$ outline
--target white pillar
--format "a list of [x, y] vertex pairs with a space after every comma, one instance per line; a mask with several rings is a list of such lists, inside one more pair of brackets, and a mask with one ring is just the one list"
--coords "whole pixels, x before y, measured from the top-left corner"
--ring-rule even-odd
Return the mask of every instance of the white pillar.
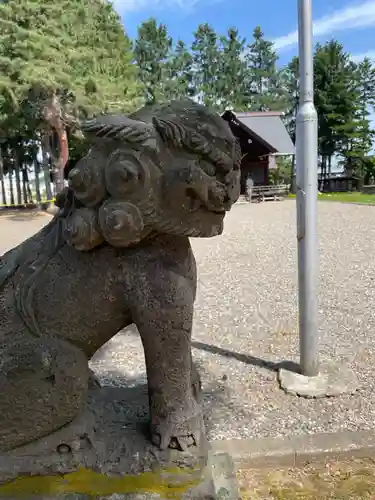
[[318, 268], [317, 215], [317, 197], [318, 125], [317, 114], [313, 100], [313, 57], [312, 34], [312, 0], [298, 0], [299, 63], [300, 85], [299, 108], [296, 119], [296, 176], [298, 263], [299, 307], [300, 359], [300, 366], [302, 374], [308, 376], [317, 376], [319, 371], [318, 352], [318, 311], [317, 302]]

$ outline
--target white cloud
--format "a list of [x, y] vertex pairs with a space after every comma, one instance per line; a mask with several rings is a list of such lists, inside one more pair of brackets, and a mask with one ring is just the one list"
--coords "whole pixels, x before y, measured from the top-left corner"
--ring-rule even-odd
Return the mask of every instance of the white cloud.
[[[360, 27], [363, 28], [373, 26], [375, 25], [375, 0], [369, 0], [367, 1], [356, 5], [352, 4], [344, 8], [335, 11], [331, 14], [320, 18], [313, 22], [313, 33], [315, 37], [326, 35], [341, 31]], [[275, 49], [279, 50], [296, 45], [298, 42], [298, 31], [296, 30], [286, 35], [273, 40]]]
[[212, 3], [211, 1], [207, 2], [207, 0], [113, 0], [113, 4], [117, 11], [122, 14], [130, 12], [139, 11], [149, 8], [151, 8], [154, 10], [158, 8], [177, 7], [183, 9], [189, 9], [193, 8], [196, 4], [200, 3]]

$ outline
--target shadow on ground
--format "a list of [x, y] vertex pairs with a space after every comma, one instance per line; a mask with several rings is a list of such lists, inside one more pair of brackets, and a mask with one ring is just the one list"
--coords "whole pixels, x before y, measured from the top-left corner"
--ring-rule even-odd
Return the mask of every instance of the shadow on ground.
[[[199, 358], [195, 362], [202, 379], [202, 403], [207, 433], [220, 439], [220, 429], [228, 426], [235, 425], [234, 421], [251, 420], [254, 407], [250, 407], [240, 398], [234, 396], [233, 390], [226, 376], [218, 379], [209, 371], [209, 366]], [[138, 420], [143, 423], [148, 421], [148, 398], [145, 372], [136, 377], [128, 375], [125, 366], [122, 370], [115, 366], [99, 370], [97, 374], [103, 387], [112, 388], [114, 396], [120, 394], [123, 401], [125, 400], [129, 415], [129, 423]], [[192, 342], [195, 349], [207, 351], [216, 355], [232, 358], [238, 361], [261, 368], [265, 368], [274, 373], [281, 367], [287, 367], [298, 370], [298, 366], [290, 362], [272, 362], [249, 355], [245, 355], [234, 352], [212, 345], [199, 342]], [[132, 327], [126, 330], [126, 335], [138, 335], [136, 328]], [[99, 355], [105, 357], [110, 347], [103, 346]]]
[[[148, 390], [143, 378], [132, 378], [123, 373], [114, 369], [101, 373], [99, 377], [102, 387], [106, 389], [106, 397], [112, 396], [114, 400], [120, 400], [126, 403], [126, 412], [124, 425], [134, 425], [136, 423], [141, 426], [147, 424], [149, 417]], [[219, 382], [216, 385], [210, 384], [203, 387], [202, 396], [202, 403], [206, 429], [207, 433], [211, 431], [213, 420], [217, 420], [217, 415], [227, 415], [228, 412], [237, 415], [244, 415], [246, 412], [241, 408], [228, 402], [227, 389], [224, 385]], [[198, 367], [203, 379], [205, 378], [202, 366]]]
[[[260, 368], [266, 369], [272, 372], [278, 372], [278, 370], [282, 368], [299, 373], [300, 371], [298, 364], [289, 360], [284, 360], [276, 362], [253, 356], [250, 354], [243, 354], [214, 345], [192, 340], [192, 347], [195, 349], [206, 352], [226, 358], [231, 358], [242, 363]], [[120, 332], [116, 337], [120, 336], [139, 336], [138, 330], [134, 324], [132, 324]], [[107, 350], [112, 348], [109, 342], [100, 349], [102, 356]], [[204, 370], [204, 364], [200, 362], [201, 366], [201, 370]]]
[[195, 341], [193, 341], [192, 344], [193, 348], [201, 350], [228, 358], [232, 358], [243, 363], [261, 368], [265, 368], [272, 372], [277, 372], [280, 368], [288, 369], [291, 371], [300, 372], [299, 366], [295, 363], [291, 361], [287, 361], [273, 362], [249, 355], [242, 354], [213, 345]]

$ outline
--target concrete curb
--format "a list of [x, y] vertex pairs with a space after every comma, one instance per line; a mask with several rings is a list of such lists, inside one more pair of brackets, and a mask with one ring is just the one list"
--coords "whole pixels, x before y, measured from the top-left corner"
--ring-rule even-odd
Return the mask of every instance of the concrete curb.
[[355, 458], [367, 458], [375, 456], [375, 431], [362, 431], [356, 432], [345, 431], [341, 432], [287, 437], [261, 438], [254, 440], [238, 439], [210, 442], [212, 454], [229, 454], [237, 467], [258, 468], [276, 467], [283, 466], [287, 467], [302, 466], [314, 462], [320, 462], [328, 458], [340, 459]]
[[320, 201], [320, 202], [331, 203], [340, 203], [345, 205], [349, 205], [369, 207], [375, 207], [375, 204], [373, 203], [367, 203], [353, 202], [339, 201], [321, 200]]
[[211, 471], [212, 480], [214, 491], [214, 496], [215, 500], [240, 500], [239, 487], [236, 475], [236, 465], [230, 455], [226, 453], [211, 453], [209, 459], [209, 464]]
[[[342, 201], [337, 200], [319, 199], [319, 196], [317, 200], [320, 203], [334, 203], [348, 205], [362, 206], [369, 207], [375, 207], [375, 202], [373, 203], [362, 203], [360, 202]], [[233, 205], [234, 207], [242, 205], [250, 205], [259, 204], [257, 203], [252, 203], [245, 201], [240, 200], [242, 201], [238, 201]], [[296, 202], [296, 198], [291, 198], [285, 197], [282, 201]], [[374, 197], [375, 199], [375, 194]]]
[[324, 199], [320, 199], [320, 201], [318, 197], [318, 201], [321, 203], [338, 203], [346, 205], [364, 206], [367, 207], [374, 207], [375, 205], [375, 203], [364, 203], [358, 202], [342, 201], [330, 200]]
[[[321, 203], [334, 203], [347, 205], [364, 206], [369, 207], [373, 207], [375, 206], [375, 202], [373, 203], [364, 203], [358, 202], [344, 201], [324, 199], [319, 199], [319, 196], [318, 198], [318, 202]], [[291, 201], [296, 201], [296, 198], [286, 198], [286, 200]], [[375, 199], [375, 194], [374, 197]]]

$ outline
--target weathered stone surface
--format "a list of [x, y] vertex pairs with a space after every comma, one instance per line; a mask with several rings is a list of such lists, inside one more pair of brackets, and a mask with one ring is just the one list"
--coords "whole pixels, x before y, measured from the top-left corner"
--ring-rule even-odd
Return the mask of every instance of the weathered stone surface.
[[331, 397], [346, 394], [354, 394], [358, 389], [358, 380], [353, 371], [341, 365], [333, 364], [322, 366], [319, 374], [313, 377], [309, 377], [295, 371], [283, 368], [279, 369], [279, 380], [281, 388], [290, 394], [308, 398], [316, 398]]
[[[70, 173], [70, 186], [55, 200], [61, 211], [38, 233], [3, 256], [0, 263], [0, 453], [11, 456], [12, 452], [39, 439], [38, 448], [44, 440], [56, 448], [61, 436], [55, 433], [69, 424], [76, 429], [87, 410], [88, 387], [96, 384], [88, 368], [88, 359], [120, 330], [130, 324], [136, 323], [142, 339], [147, 367], [150, 414], [149, 438], [159, 450], [173, 449], [177, 459], [184, 451], [200, 457], [201, 444], [205, 442], [203, 420], [198, 399], [200, 384], [191, 356], [191, 331], [197, 280], [195, 262], [188, 236], [209, 237], [221, 234], [225, 213], [239, 197], [240, 150], [226, 122], [218, 115], [191, 101], [175, 102], [142, 109], [132, 116], [101, 116], [82, 125], [83, 131], [92, 142], [91, 150]], [[83, 420], [89, 429], [78, 432], [78, 439], [64, 445], [44, 462], [39, 460], [42, 471], [58, 469], [73, 449], [76, 457], [93, 445], [89, 420]]]
[[[213, 456], [206, 465], [207, 444], [202, 440], [200, 450], [181, 452], [170, 449], [160, 451], [149, 442], [147, 430], [148, 413], [141, 410], [147, 406], [147, 386], [132, 389], [116, 388], [103, 388], [89, 391], [88, 409], [73, 422], [51, 435], [0, 456], [0, 498], [22, 498], [44, 500], [57, 498], [59, 494], [69, 498], [86, 498], [89, 494], [101, 499], [136, 499], [158, 498], [207, 499], [216, 498], [211, 470], [217, 461]], [[216, 475], [220, 480], [223, 475], [221, 461]]]

